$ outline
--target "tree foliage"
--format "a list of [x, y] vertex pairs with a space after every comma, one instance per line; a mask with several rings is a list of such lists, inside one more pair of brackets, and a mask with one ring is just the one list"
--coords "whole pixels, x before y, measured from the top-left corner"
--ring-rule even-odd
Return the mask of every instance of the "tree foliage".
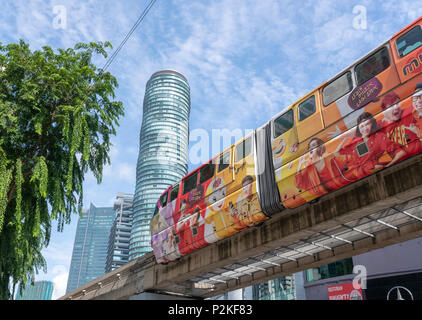
[[17, 283], [22, 287], [42, 268], [45, 272], [46, 263], [41, 253], [42, 248], [49, 244], [52, 221], [57, 219], [59, 232], [63, 230], [64, 224], [70, 222], [71, 214], [82, 211], [84, 175], [90, 170], [100, 184], [104, 165], [109, 163], [110, 136], [116, 134], [115, 130], [119, 117], [124, 114], [122, 103], [115, 100], [114, 89], [118, 87], [116, 79], [109, 73], [97, 68], [92, 61], [95, 53], [107, 58], [106, 48], [111, 47], [111, 43], [79, 43], [73, 48], [53, 50], [47, 46], [32, 52], [27, 44], [22, 40], [17, 44], [0, 45], [0, 299], [10, 299]]

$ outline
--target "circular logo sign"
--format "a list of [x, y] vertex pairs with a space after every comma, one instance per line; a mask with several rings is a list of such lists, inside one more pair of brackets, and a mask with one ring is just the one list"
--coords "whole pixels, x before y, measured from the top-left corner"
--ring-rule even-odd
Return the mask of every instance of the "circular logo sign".
[[414, 300], [413, 297], [413, 296], [410, 290], [402, 286], [396, 286], [392, 288], [391, 288], [388, 293], [387, 296], [387, 300]]

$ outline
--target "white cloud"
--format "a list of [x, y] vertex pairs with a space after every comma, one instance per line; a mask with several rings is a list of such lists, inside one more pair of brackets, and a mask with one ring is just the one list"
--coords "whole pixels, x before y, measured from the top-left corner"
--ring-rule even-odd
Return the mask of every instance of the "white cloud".
[[[180, 20], [188, 31], [181, 34], [171, 33], [175, 40], [168, 48], [164, 50], [163, 58], [166, 64], [175, 65], [177, 69], [186, 75], [191, 85], [192, 112], [191, 116], [193, 127], [210, 128], [246, 128], [258, 116], [267, 115], [279, 111], [279, 102], [285, 98], [283, 93], [271, 87], [274, 78], [280, 82], [281, 78], [272, 73], [269, 80], [264, 69], [245, 69], [240, 66], [239, 56], [243, 56], [247, 60], [255, 61], [260, 58], [253, 55], [263, 53], [257, 48], [257, 43], [267, 44], [272, 41], [276, 45], [288, 33], [297, 28], [290, 20], [289, 13], [284, 6], [274, 2], [264, 2], [260, 3], [244, 1], [216, 1], [206, 4], [195, 2], [188, 5], [184, 2], [184, 10], [178, 13]], [[204, 104], [201, 100], [202, 95], [208, 97], [208, 103]], [[195, 123], [199, 119], [200, 125]]]
[[[43, 250], [43, 256], [47, 259], [54, 261], [55, 264], [65, 265], [69, 265], [70, 264], [73, 248], [73, 239], [69, 239], [69, 241], [64, 241], [53, 243], [52, 243], [47, 247]], [[74, 216], [75, 219], [78, 216]]]
[[54, 284], [54, 289], [53, 293], [52, 300], [56, 300], [61, 297], [65, 295], [67, 286], [68, 276], [69, 276], [68, 269], [63, 265], [56, 265], [53, 269], [52, 273], [55, 275], [52, 281]]
[[108, 178], [117, 179], [121, 180], [128, 183], [134, 183], [135, 179], [135, 168], [134, 164], [130, 164], [121, 160], [126, 157], [126, 152], [133, 152], [133, 148], [128, 151], [117, 145], [117, 143], [113, 143], [113, 145], [110, 149], [109, 153], [111, 164], [107, 165], [103, 168], [103, 180]]

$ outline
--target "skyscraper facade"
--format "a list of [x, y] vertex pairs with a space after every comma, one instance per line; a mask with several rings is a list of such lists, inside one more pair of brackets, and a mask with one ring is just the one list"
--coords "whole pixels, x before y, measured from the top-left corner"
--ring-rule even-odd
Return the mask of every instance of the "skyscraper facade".
[[104, 274], [105, 270], [109, 237], [111, 228], [114, 222], [115, 212], [113, 207], [96, 207], [91, 202], [89, 210], [82, 210], [82, 217], [79, 217], [75, 238], [66, 292], [67, 293]]
[[50, 281], [37, 281], [33, 283], [27, 283], [25, 287], [21, 292], [20, 288], [19, 288], [16, 296], [16, 300], [51, 300], [53, 295], [54, 287], [54, 283]]
[[296, 300], [295, 291], [295, 280], [293, 275], [289, 275], [283, 277], [271, 280], [258, 284], [252, 286], [253, 300]]
[[152, 250], [150, 246], [150, 239], [149, 224], [153, 214], [156, 202], [163, 191], [170, 185], [174, 184], [187, 174], [188, 160], [189, 125], [190, 105], [190, 88], [186, 78], [178, 72], [171, 70], [162, 70], [153, 74], [147, 83], [143, 104], [143, 112], [136, 177], [136, 183], [133, 208], [134, 211], [130, 243], [130, 261]]
[[105, 272], [107, 273], [127, 263], [129, 259], [129, 248], [130, 234], [132, 225], [133, 205], [133, 194], [128, 194], [119, 192], [116, 197], [116, 201], [114, 202], [115, 218], [110, 234], [108, 248]]

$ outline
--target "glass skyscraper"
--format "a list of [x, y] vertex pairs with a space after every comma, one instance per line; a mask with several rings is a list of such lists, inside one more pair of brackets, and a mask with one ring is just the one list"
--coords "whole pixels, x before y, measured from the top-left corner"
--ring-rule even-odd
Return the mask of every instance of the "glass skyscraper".
[[109, 240], [105, 273], [107, 273], [123, 265], [128, 262], [129, 254], [129, 248], [130, 234], [132, 225], [133, 207], [133, 194], [128, 194], [119, 192], [116, 197], [116, 201], [114, 203], [114, 209], [116, 213], [115, 220], [111, 229]]
[[16, 296], [16, 300], [51, 300], [53, 295], [54, 287], [54, 283], [50, 281], [37, 281], [32, 284], [31, 282], [26, 284], [24, 289], [22, 292], [19, 288]]
[[79, 217], [75, 238], [67, 286], [66, 294], [88, 282], [93, 280], [104, 274], [105, 272], [108, 244], [110, 232], [115, 218], [115, 212], [113, 207], [95, 207], [91, 202], [90, 209], [82, 211], [82, 217]]
[[189, 125], [190, 105], [190, 88], [186, 78], [177, 71], [169, 70], [162, 70], [153, 74], [147, 82], [143, 106], [143, 113], [136, 176], [136, 183], [133, 208], [134, 211], [130, 244], [130, 261], [152, 250], [150, 246], [150, 237], [149, 224], [157, 201], [162, 192], [170, 185], [174, 184], [187, 174], [188, 160]]

